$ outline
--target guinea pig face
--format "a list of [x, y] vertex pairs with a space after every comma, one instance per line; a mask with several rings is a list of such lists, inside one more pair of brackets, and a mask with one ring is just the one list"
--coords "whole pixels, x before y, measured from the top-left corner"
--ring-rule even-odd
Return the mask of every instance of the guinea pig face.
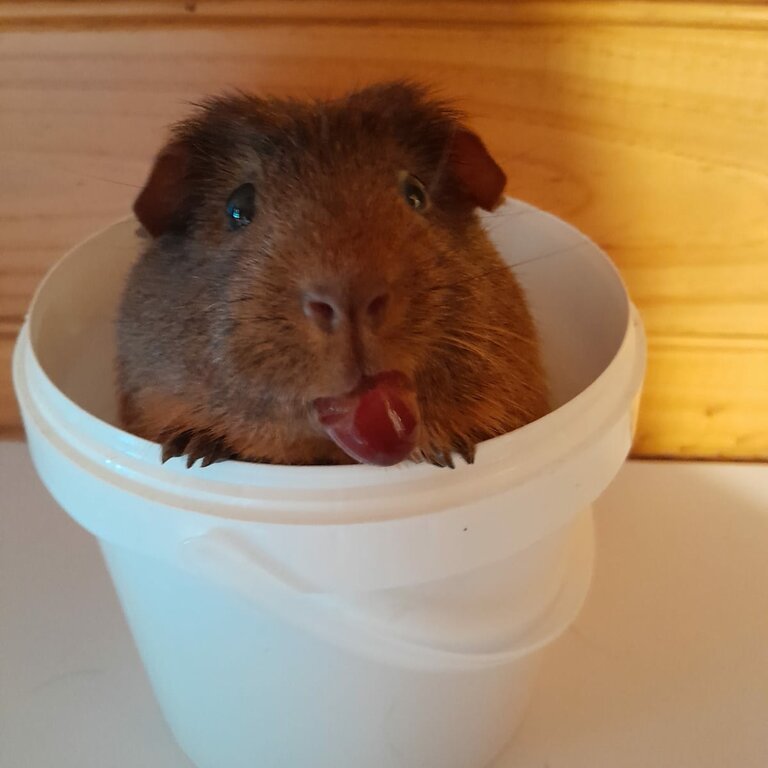
[[465, 244], [463, 237], [475, 207], [493, 208], [503, 190], [504, 176], [476, 136], [459, 125], [452, 115], [437, 104], [421, 104], [418, 94], [397, 85], [393, 90], [368, 90], [346, 100], [308, 109], [239, 97], [212, 102], [197, 119], [182, 125], [175, 140], [161, 153], [133, 210], [155, 238], [170, 232], [186, 239], [217, 266], [217, 278], [224, 284], [219, 308], [228, 364], [237, 378], [282, 401], [305, 404], [352, 391], [366, 378], [393, 371], [412, 381], [451, 311], [452, 283]]
[[[398, 162], [380, 162], [362, 172], [354, 163], [307, 170], [302, 184], [280, 184], [279, 174], [263, 173], [255, 206], [250, 206], [250, 181], [234, 187], [227, 211], [232, 221], [229, 249], [233, 257], [228, 299], [237, 333], [231, 335], [232, 355], [243, 372], [268, 383], [275, 391], [307, 403], [319, 397], [339, 395], [354, 389], [364, 377], [395, 370], [412, 379], [438, 330], [447, 305], [444, 285], [450, 281], [449, 265], [458, 246], [449, 232], [441, 227], [426, 185]], [[231, 207], [241, 197], [249, 202], [246, 210]]]

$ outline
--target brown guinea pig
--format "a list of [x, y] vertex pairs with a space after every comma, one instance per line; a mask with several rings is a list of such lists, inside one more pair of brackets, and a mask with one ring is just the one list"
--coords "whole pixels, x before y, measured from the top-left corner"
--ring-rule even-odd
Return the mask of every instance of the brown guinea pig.
[[129, 276], [118, 318], [118, 382], [123, 423], [129, 431], [163, 445], [163, 459], [186, 454], [189, 464], [227, 458], [285, 464], [349, 463], [355, 460], [388, 465], [406, 458], [452, 467], [454, 451], [471, 463], [477, 443], [528, 423], [547, 412], [547, 397], [535, 330], [521, 288], [490, 242], [478, 220], [476, 208], [491, 210], [500, 202], [506, 178], [478, 137], [464, 126], [458, 113], [416, 84], [397, 82], [368, 87], [336, 100], [306, 103], [241, 95], [210, 100], [177, 128], [157, 159], [133, 210], [152, 238]]

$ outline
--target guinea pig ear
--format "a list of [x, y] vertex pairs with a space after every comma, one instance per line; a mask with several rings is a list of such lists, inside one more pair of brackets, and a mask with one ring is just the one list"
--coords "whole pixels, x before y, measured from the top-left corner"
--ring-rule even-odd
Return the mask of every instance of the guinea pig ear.
[[149, 176], [142, 190], [134, 202], [133, 209], [135, 215], [152, 237], [157, 237], [168, 231], [178, 214], [184, 199], [184, 185], [188, 160], [188, 150], [182, 142], [176, 141], [166, 146], [156, 158]]
[[463, 128], [457, 130], [450, 140], [449, 155], [454, 174], [475, 205], [489, 211], [497, 207], [501, 200], [506, 181], [506, 175], [490, 155], [482, 141], [475, 133]]

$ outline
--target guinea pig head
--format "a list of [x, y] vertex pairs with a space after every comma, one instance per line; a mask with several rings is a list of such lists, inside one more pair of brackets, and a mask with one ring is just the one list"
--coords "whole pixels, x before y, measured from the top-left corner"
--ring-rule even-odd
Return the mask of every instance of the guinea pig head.
[[413, 451], [420, 426], [418, 374], [461, 298], [456, 289], [457, 267], [467, 257], [477, 207], [492, 209], [501, 198], [506, 178], [485, 147], [452, 110], [415, 86], [397, 83], [369, 88], [340, 100], [310, 105], [242, 97], [211, 100], [194, 118], [183, 123], [158, 159], [133, 209], [152, 237], [178, 239], [192, 274], [183, 277], [206, 282], [206, 309], [211, 319], [211, 349], [228, 394], [244, 412], [273, 411], [326, 434], [355, 459], [381, 464], [396, 463]]

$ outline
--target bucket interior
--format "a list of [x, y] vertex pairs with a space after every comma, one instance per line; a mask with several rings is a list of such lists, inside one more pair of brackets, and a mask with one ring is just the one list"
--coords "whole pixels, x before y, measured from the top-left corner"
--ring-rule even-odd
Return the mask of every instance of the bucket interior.
[[[518, 201], [509, 200], [495, 212], [482, 218], [501, 255], [512, 265], [525, 290], [539, 333], [554, 408], [570, 401], [600, 376], [619, 350], [628, 325], [629, 303], [617, 271], [603, 253], [579, 232], [553, 216]], [[126, 276], [144, 244], [135, 219], [125, 219], [78, 246], [53, 269], [39, 290], [30, 317], [31, 342], [38, 361], [53, 384], [80, 408], [100, 420], [118, 427], [115, 379], [115, 316]]]

